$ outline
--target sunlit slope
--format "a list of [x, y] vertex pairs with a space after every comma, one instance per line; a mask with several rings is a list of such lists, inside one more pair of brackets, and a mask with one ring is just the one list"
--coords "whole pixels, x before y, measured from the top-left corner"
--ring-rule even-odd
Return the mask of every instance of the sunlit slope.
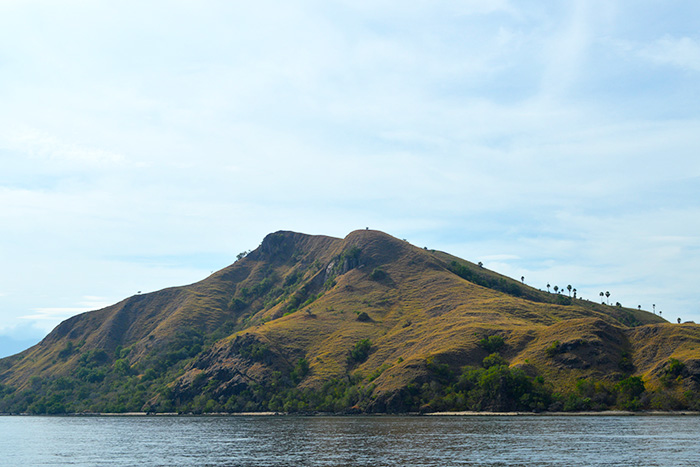
[[[527, 362], [549, 376], [569, 383], [584, 376], [613, 377], [621, 373], [617, 364], [630, 346], [624, 335], [625, 321], [640, 325], [663, 322], [661, 318], [650, 313], [598, 304], [542, 292], [443, 253], [424, 250], [381, 233], [360, 231], [347, 236], [339, 251], [344, 251], [357, 246], [362, 252], [357, 266], [336, 278], [334, 286], [302, 310], [244, 330], [239, 335], [265, 344], [291, 367], [298, 358], [307, 358], [310, 366], [309, 375], [302, 384], [313, 388], [332, 378], [341, 378], [350, 372], [377, 376], [372, 380], [377, 394], [395, 391], [414, 381], [427, 378], [426, 359], [435, 359], [455, 367], [479, 364], [487, 354], [477, 343], [483, 336], [497, 333], [505, 337], [508, 346], [504, 352], [517, 364]], [[598, 359], [577, 358], [573, 347], [569, 358], [539, 358], [557, 339], [566, 347], [600, 346]], [[504, 281], [503, 289], [509, 290], [518, 296], [474, 284], [455, 274], [451, 265], [454, 260], [471, 269], [480, 277], [479, 282]], [[366, 361], [359, 365], [350, 365], [346, 356], [360, 339], [370, 339], [375, 349]], [[285, 302], [260, 313], [261, 318], [280, 316]], [[212, 352], [225, 355], [234, 338], [217, 344]], [[372, 278], [377, 268], [383, 272], [380, 277]], [[368, 320], [358, 320], [358, 315], [367, 314]], [[202, 369], [195, 365], [190, 371], [199, 373]], [[256, 381], [255, 370], [246, 375]]]

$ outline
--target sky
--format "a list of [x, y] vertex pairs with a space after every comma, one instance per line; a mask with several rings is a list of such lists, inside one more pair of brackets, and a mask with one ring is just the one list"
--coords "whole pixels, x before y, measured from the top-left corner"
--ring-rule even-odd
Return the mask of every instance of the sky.
[[267, 233], [284, 230], [341, 237], [364, 227], [381, 230], [421, 247], [443, 250], [538, 287], [573, 285], [583, 297], [598, 301], [600, 291], [611, 291], [610, 301], [657, 312], [670, 321], [700, 320], [700, 3], [693, 0], [637, 0], [287, 1], [283, 2], [173, 1], [0, 0], [0, 356], [12, 354], [37, 342], [61, 321], [75, 314], [104, 307], [132, 295], [195, 282], [232, 263], [239, 252], [256, 248]]

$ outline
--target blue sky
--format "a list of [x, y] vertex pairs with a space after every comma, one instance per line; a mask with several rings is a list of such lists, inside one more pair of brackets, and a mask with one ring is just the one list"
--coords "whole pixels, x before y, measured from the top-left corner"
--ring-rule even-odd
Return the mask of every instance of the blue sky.
[[540, 287], [572, 284], [585, 297], [597, 300], [599, 291], [609, 290], [613, 301], [663, 312], [666, 319], [700, 320], [700, 4], [692, 1], [374, 1], [296, 2], [160, 1], [4, 1], [0, 10], [0, 355], [11, 354], [38, 340], [62, 320], [74, 314], [112, 304], [132, 294], [194, 282], [233, 262], [238, 252], [255, 248], [267, 233], [281, 229], [342, 237], [366, 225], [422, 246], [444, 250]]

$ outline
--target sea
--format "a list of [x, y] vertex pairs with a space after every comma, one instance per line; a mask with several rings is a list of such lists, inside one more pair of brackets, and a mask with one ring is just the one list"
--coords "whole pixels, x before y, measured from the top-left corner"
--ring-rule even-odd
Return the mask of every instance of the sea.
[[700, 465], [700, 415], [590, 416], [525, 415], [511, 416], [410, 416], [0, 416], [0, 464], [15, 466], [299, 466], [694, 466]]

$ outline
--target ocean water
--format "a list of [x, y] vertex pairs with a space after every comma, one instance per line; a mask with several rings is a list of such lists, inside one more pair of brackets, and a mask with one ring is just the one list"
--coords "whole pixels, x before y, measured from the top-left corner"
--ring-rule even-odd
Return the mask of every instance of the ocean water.
[[220, 466], [665, 466], [700, 466], [700, 416], [534, 416], [231, 416], [122, 416], [80, 417], [0, 416], [0, 464], [16, 466], [66, 465], [89, 466], [175, 465]]

